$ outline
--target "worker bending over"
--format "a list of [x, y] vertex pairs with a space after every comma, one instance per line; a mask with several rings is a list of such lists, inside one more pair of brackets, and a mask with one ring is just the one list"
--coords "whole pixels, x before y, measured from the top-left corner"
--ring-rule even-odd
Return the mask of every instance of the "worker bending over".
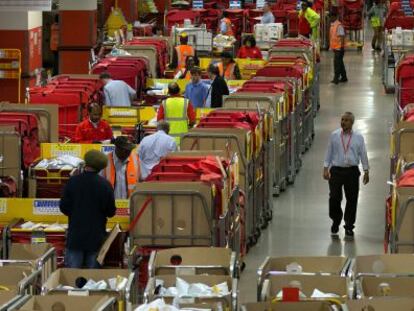
[[110, 183], [114, 189], [115, 199], [126, 199], [130, 197], [140, 179], [140, 170], [139, 159], [137, 153], [131, 151], [137, 146], [130, 142], [126, 136], [118, 136], [114, 141], [115, 148], [114, 151], [108, 154], [108, 166], [101, 173]]
[[180, 96], [180, 88], [176, 82], [173, 82], [168, 85], [169, 98], [163, 101], [162, 105], [159, 107], [157, 115], [157, 121], [163, 120], [167, 121], [170, 125], [170, 135], [173, 136], [178, 146], [180, 143], [181, 135], [187, 133], [189, 128], [195, 124], [196, 118], [195, 112], [189, 100]]
[[229, 18], [229, 14], [227, 11], [223, 11], [222, 18], [219, 23], [218, 28], [219, 28], [217, 32], [223, 35], [232, 36], [234, 36], [234, 33], [232, 27], [232, 23], [230, 19]]
[[160, 121], [157, 125], [157, 132], [151, 135], [144, 137], [139, 146], [138, 154], [139, 156], [141, 168], [141, 179], [144, 180], [151, 174], [151, 170], [160, 162], [160, 159], [168, 154], [177, 150], [177, 146], [174, 138], [168, 135], [170, 130], [170, 126], [168, 122]]
[[188, 35], [185, 33], [181, 33], [180, 38], [180, 45], [177, 45], [173, 50], [172, 60], [169, 66], [171, 70], [172, 69], [176, 69], [176, 73], [181, 70], [185, 70], [187, 57], [191, 57], [190, 56], [194, 57], [196, 56], [196, 52], [194, 48], [190, 45], [188, 45]]
[[106, 155], [97, 150], [91, 150], [86, 153], [84, 158], [85, 164], [84, 170], [81, 174], [73, 176], [70, 178], [64, 188], [62, 197], [60, 201], [60, 210], [64, 215], [68, 216], [68, 232], [66, 241], [65, 262], [65, 266], [71, 268], [100, 268], [96, 258], [99, 250], [106, 237], [106, 230], [107, 218], [115, 215], [116, 210], [113, 190], [107, 180], [97, 174], [107, 166], [108, 159]]
[[132, 103], [133, 99], [135, 99], [136, 95], [136, 91], [125, 82], [121, 80], [113, 80], [109, 73], [101, 73], [100, 78], [104, 86], [105, 104], [112, 107], [130, 107]]
[[93, 103], [88, 106], [88, 118], [78, 124], [76, 129], [74, 142], [81, 143], [109, 143], [113, 136], [112, 130], [109, 124], [104, 120], [102, 120], [102, 108], [97, 103]]
[[315, 41], [315, 43], [319, 36], [319, 31], [320, 17], [311, 7], [312, 3], [305, 0], [301, 4], [301, 9], [299, 13], [299, 34]]

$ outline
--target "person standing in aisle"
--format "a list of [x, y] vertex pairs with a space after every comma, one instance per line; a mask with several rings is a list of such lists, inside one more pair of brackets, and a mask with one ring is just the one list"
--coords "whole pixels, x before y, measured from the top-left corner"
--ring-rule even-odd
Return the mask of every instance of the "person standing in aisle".
[[265, 3], [263, 7], [263, 13], [264, 13], [262, 17], [261, 18], [261, 24], [268, 24], [275, 23], [275, 18], [268, 3]]
[[83, 173], [71, 177], [65, 187], [60, 202], [60, 211], [67, 216], [69, 225], [66, 243], [65, 266], [69, 268], [100, 268], [96, 258], [99, 250], [106, 237], [106, 228], [107, 218], [113, 217], [116, 211], [114, 195], [113, 189], [108, 181], [101, 177], [98, 173], [107, 166], [108, 160], [107, 156], [99, 151], [95, 150], [91, 150], [84, 155], [85, 167]]
[[229, 17], [229, 13], [225, 11], [223, 11], [222, 15], [222, 19], [219, 21], [218, 30], [217, 32], [223, 35], [232, 36], [234, 36], [234, 33], [232, 27], [232, 23]]
[[151, 171], [160, 161], [160, 159], [168, 154], [177, 150], [177, 146], [175, 141], [173, 137], [169, 136], [170, 127], [169, 123], [164, 121], [160, 121], [157, 125], [157, 132], [151, 135], [144, 137], [139, 146], [138, 154], [139, 156], [141, 168], [141, 180], [145, 180], [151, 173]]
[[172, 60], [170, 65], [168, 66], [172, 69], [176, 69], [176, 74], [181, 70], [185, 70], [187, 62], [186, 62], [188, 57], [196, 57], [196, 52], [192, 45], [188, 45], [188, 37], [187, 33], [182, 32], [180, 35], [180, 44], [176, 46], [173, 50]]
[[170, 125], [170, 135], [173, 136], [178, 146], [180, 143], [181, 135], [188, 132], [189, 127], [191, 127], [195, 124], [196, 120], [196, 115], [193, 107], [189, 100], [180, 96], [180, 86], [175, 82], [173, 82], [168, 85], [169, 98], [163, 101], [158, 110], [157, 115], [157, 121], [166, 120]]
[[108, 154], [108, 165], [105, 170], [102, 170], [101, 175], [109, 181], [113, 189], [115, 195], [115, 199], [128, 199], [136, 187], [136, 186], [140, 179], [140, 165], [138, 156], [136, 152], [131, 152], [137, 146], [129, 141], [126, 136], [118, 136], [114, 141], [115, 148], [114, 151]]
[[331, 83], [337, 84], [340, 82], [348, 82], [345, 66], [343, 60], [345, 52], [345, 30], [340, 20], [339, 21], [339, 16], [337, 12], [333, 11], [331, 15], [333, 21], [330, 27], [330, 48], [334, 53], [334, 77]]
[[240, 70], [238, 66], [238, 65], [229, 52], [222, 52], [221, 55], [221, 62], [218, 63], [217, 67], [219, 68], [219, 72], [222, 77], [227, 80], [240, 80], [241, 78]]
[[323, 178], [329, 181], [329, 216], [332, 220], [331, 233], [332, 238], [338, 239], [339, 227], [342, 221], [343, 213], [341, 206], [342, 198], [342, 188], [344, 190], [346, 201], [344, 220], [345, 222], [345, 240], [352, 241], [354, 238], [354, 225], [356, 218], [357, 206], [359, 190], [359, 180], [360, 176], [359, 165], [361, 161], [364, 172], [363, 183], [365, 186], [369, 181], [369, 166], [367, 153], [363, 136], [358, 132], [352, 129], [355, 119], [353, 113], [349, 112], [345, 112], [341, 119], [341, 128], [336, 130], [331, 134], [324, 163]]
[[223, 95], [229, 95], [229, 90], [226, 82], [223, 77], [220, 76], [219, 68], [213, 64], [210, 64], [208, 68], [208, 72], [211, 82], [211, 83], [206, 100], [206, 107], [213, 108], [219, 108], [223, 106]]
[[372, 44], [372, 49], [377, 51], [381, 51], [381, 47], [383, 36], [383, 28], [386, 15], [387, 11], [386, 8], [381, 0], [375, 0], [375, 1], [368, 13], [368, 17], [370, 18], [370, 22], [372, 27], [374, 31], [374, 36], [373, 36], [371, 44]]
[[299, 34], [300, 34], [315, 41], [315, 43], [319, 36], [319, 30], [320, 18], [319, 14], [315, 12], [312, 8], [312, 3], [305, 0], [301, 2], [301, 10], [299, 13]]
[[202, 108], [205, 106], [205, 102], [208, 94], [208, 86], [201, 81], [201, 69], [198, 67], [194, 67], [190, 70], [191, 76], [191, 82], [188, 84], [186, 86], [184, 95], [190, 102], [194, 108]]
[[104, 86], [105, 104], [112, 107], [130, 107], [134, 98], [136, 97], [136, 91], [125, 82], [121, 80], [113, 80], [109, 73], [101, 73], [100, 78]]

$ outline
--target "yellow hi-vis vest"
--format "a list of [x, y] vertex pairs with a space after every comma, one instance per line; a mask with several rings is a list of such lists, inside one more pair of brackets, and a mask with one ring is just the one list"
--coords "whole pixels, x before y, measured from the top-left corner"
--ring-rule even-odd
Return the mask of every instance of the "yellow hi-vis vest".
[[179, 97], [173, 97], [169, 98], [162, 103], [164, 111], [164, 120], [168, 122], [170, 126], [170, 130], [169, 135], [174, 138], [178, 146], [180, 143], [181, 135], [188, 132], [188, 116], [187, 118], [188, 99], [183, 98]]

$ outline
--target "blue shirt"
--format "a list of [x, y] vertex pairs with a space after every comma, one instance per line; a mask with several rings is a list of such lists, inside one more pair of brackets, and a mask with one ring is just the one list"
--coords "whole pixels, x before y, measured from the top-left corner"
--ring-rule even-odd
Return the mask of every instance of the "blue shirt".
[[195, 84], [191, 82], [191, 83], [187, 84], [184, 96], [190, 101], [194, 108], [201, 108], [205, 106], [205, 102], [207, 98], [208, 92], [208, 86], [202, 82], [200, 80], [199, 82]]
[[177, 148], [176, 143], [174, 138], [168, 135], [162, 130], [158, 130], [157, 132], [151, 135], [144, 137], [139, 146], [138, 155], [140, 160], [141, 174], [141, 179], [145, 179], [150, 174], [153, 167], [157, 165], [162, 157], [166, 156], [170, 152], [176, 151]]
[[261, 24], [268, 24], [273, 23], [275, 22], [275, 18], [272, 12], [268, 12], [264, 14], [261, 18]]
[[[364, 172], [369, 169], [367, 153], [363, 136], [359, 132], [352, 130], [351, 135], [347, 134], [343, 134], [342, 138], [342, 129], [337, 129], [331, 134], [325, 159], [324, 163], [324, 167], [328, 168], [334, 166], [343, 167], [358, 166], [361, 161], [363, 168]], [[349, 145], [348, 149], [347, 149], [348, 143]], [[348, 152], [345, 152], [346, 148]]]
[[132, 99], [136, 96], [136, 91], [132, 88], [125, 82], [121, 80], [111, 80], [105, 85], [104, 89], [105, 99], [105, 103], [107, 106], [118, 107], [130, 107]]

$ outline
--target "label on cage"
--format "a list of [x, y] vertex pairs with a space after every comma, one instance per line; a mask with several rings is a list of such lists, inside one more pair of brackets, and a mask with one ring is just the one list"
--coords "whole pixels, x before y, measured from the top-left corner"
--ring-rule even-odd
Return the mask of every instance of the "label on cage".
[[59, 204], [60, 200], [58, 199], [45, 199], [41, 200], [34, 200], [33, 203], [33, 214], [36, 215], [62, 215], [59, 208]]
[[62, 144], [52, 144], [51, 147], [51, 157], [55, 157], [67, 155], [77, 157], [81, 157], [81, 145], [74, 145], [68, 144], [70, 145]]
[[101, 148], [101, 152], [102, 152], [106, 154], [113, 152], [115, 147], [113, 146], [115, 145], [102, 145]]
[[202, 9], [204, 6], [204, 1], [202, 0], [193, 0], [193, 8], [196, 9]]
[[231, 0], [229, 3], [229, 8], [232, 9], [240, 9], [241, 7], [241, 1], [237, 1]]
[[116, 200], [116, 216], [129, 216], [129, 200]]
[[0, 199], [0, 214], [6, 214], [7, 212], [7, 199]]

